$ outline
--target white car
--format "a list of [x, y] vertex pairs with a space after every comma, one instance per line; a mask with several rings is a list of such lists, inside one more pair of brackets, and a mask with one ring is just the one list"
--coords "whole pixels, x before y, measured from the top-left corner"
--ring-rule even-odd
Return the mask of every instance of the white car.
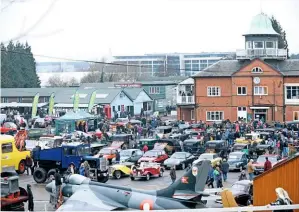
[[201, 154], [199, 158], [197, 160], [193, 161], [193, 165], [196, 164], [201, 161], [206, 160], [210, 160], [213, 166], [214, 166], [218, 163], [216, 162], [220, 162], [222, 159], [215, 153], [204, 153], [202, 154]]

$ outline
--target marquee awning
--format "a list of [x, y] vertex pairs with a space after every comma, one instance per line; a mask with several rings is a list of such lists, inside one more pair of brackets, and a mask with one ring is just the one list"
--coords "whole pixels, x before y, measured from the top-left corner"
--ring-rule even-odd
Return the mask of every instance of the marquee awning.
[[[59, 103], [61, 104], [56, 104], [55, 103], [54, 108], [73, 108], [73, 104], [71, 103], [69, 104], [65, 103], [67, 104]], [[79, 104], [79, 108], [88, 108], [88, 104]], [[94, 106], [96, 105], [98, 104], [94, 104]]]
[[[2, 108], [6, 108], [15, 107], [13, 108], [20, 107], [32, 107], [32, 103], [19, 103], [13, 102], [11, 103], [0, 103], [0, 107]], [[42, 107], [48, 104], [49, 103], [38, 103], [38, 107]]]

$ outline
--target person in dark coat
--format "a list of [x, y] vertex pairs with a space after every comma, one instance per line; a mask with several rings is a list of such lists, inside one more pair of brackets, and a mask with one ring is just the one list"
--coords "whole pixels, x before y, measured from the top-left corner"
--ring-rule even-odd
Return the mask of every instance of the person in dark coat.
[[29, 168], [31, 171], [31, 175], [33, 175], [33, 170], [34, 172], [33, 166], [33, 162], [31, 158], [27, 155], [26, 158], [25, 162], [27, 173], [28, 176], [29, 174]]
[[171, 169], [170, 173], [170, 177], [172, 181], [172, 185], [174, 183], [176, 179], [176, 174], [175, 167], [174, 165]]
[[224, 183], [227, 179], [227, 174], [229, 171], [229, 165], [227, 161], [225, 160], [227, 159], [223, 159], [223, 163], [221, 165], [221, 169], [223, 176]]
[[34, 199], [33, 194], [31, 189], [31, 185], [29, 184], [27, 184], [28, 201], [28, 210], [30, 211], [34, 211]]
[[54, 174], [55, 182], [55, 199], [54, 204], [55, 202], [55, 208], [59, 208], [57, 207], [58, 205], [59, 197], [61, 189], [62, 182], [61, 180], [61, 176], [59, 172], [59, 169], [56, 169], [56, 173]]
[[120, 161], [120, 154], [118, 150], [116, 150], [116, 163], [119, 163]]

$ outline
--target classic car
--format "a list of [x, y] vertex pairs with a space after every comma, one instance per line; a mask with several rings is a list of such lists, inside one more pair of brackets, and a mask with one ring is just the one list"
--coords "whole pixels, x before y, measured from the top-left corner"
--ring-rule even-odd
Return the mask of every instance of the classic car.
[[211, 162], [211, 164], [213, 167], [217, 165], [218, 162], [219, 164], [222, 160], [222, 158], [217, 155], [219, 154], [213, 153], [204, 153], [202, 154], [201, 154], [199, 158], [197, 160], [193, 161], [193, 165], [198, 163], [199, 162], [203, 160], [210, 160]]
[[225, 140], [212, 140], [207, 142], [206, 142], [205, 146], [206, 150], [206, 153], [216, 153], [221, 157], [223, 158], [227, 156], [228, 155], [229, 147], [228, 142]]
[[160, 126], [156, 128], [156, 133], [157, 131], [156, 136], [157, 134], [158, 138], [162, 139], [163, 138], [169, 138], [170, 135], [172, 131], [172, 126]]
[[151, 150], [146, 152], [145, 152], [143, 156], [138, 160], [139, 164], [141, 162], [148, 162], [163, 163], [168, 157], [168, 156], [164, 150]]
[[249, 152], [249, 144], [241, 143], [236, 143], [233, 145], [232, 152], [243, 152], [247, 154], [248, 156]]
[[9, 132], [10, 131], [16, 132], [17, 130], [17, 125], [12, 122], [5, 122], [0, 128], [0, 130], [1, 134], [5, 134]]
[[174, 166], [176, 166], [176, 168], [179, 168], [183, 170], [187, 167], [191, 167], [192, 163], [196, 158], [196, 157], [191, 154], [187, 152], [175, 152], [171, 157], [164, 161], [164, 166], [167, 168], [165, 169], [170, 168]]
[[120, 179], [122, 177], [129, 176], [131, 172], [131, 168], [130, 167], [134, 164], [132, 163], [120, 163], [122, 164], [117, 164], [110, 166], [108, 170], [109, 176], [113, 177], [117, 179]]
[[174, 139], [184, 141], [190, 137], [188, 134], [176, 133], [171, 133], [171, 136], [170, 134], [169, 139]]
[[242, 171], [246, 167], [248, 159], [246, 153], [242, 152], [231, 152], [228, 157], [229, 170], [238, 170]]
[[123, 142], [123, 144], [122, 149], [131, 148], [132, 148], [132, 146], [133, 142], [130, 141], [133, 141], [133, 135], [131, 134], [127, 134], [121, 133], [123, 134], [117, 134], [113, 135], [111, 139], [112, 139], [112, 142], [116, 141], [119, 142]]
[[120, 163], [127, 162], [131, 162], [135, 163], [143, 156], [143, 152], [141, 150], [137, 149], [128, 149], [126, 150], [122, 150], [120, 153]]
[[230, 189], [234, 196], [237, 204], [240, 206], [247, 206], [252, 204], [253, 188], [253, 186], [252, 181], [248, 180], [242, 180], [234, 183]]
[[258, 143], [262, 142], [264, 140], [260, 138], [260, 134], [255, 132], [256, 133], [251, 133], [245, 134], [245, 137], [238, 138], [234, 141], [237, 143], [244, 143], [248, 144], [248, 141], [251, 141], [252, 144], [255, 140]]
[[155, 144], [159, 139], [147, 138], [149, 139], [141, 139], [138, 141], [138, 145], [137, 145], [139, 149], [142, 149], [146, 144], [148, 148], [150, 150], [152, 150], [154, 148]]
[[264, 164], [266, 160], [266, 157], [268, 157], [268, 160], [272, 163], [272, 167], [275, 166], [276, 163], [278, 163], [278, 161], [282, 158], [278, 155], [272, 155], [268, 154], [270, 155], [262, 155], [258, 157], [257, 162], [256, 160], [253, 164], [254, 168], [254, 174], [256, 174], [256, 175], [264, 172]]
[[162, 177], [163, 175], [164, 170], [160, 165], [159, 163], [147, 162], [143, 162], [138, 166], [132, 166], [131, 170], [130, 177], [131, 180], [135, 180], [137, 178], [145, 178], [146, 180], [150, 180], [151, 177]]
[[165, 151], [168, 155], [172, 155], [174, 153], [178, 151], [182, 151], [179, 140], [173, 139], [159, 139], [155, 144], [153, 149], [165, 150]]
[[45, 128], [30, 128], [28, 131], [27, 136], [28, 134], [28, 139], [37, 139], [45, 135], [49, 134], [49, 130]]
[[98, 154], [93, 157], [97, 157], [104, 156], [102, 157], [106, 158], [110, 165], [112, 164], [112, 160], [115, 160], [116, 155], [116, 151], [120, 151], [120, 147], [118, 146], [109, 146], [111, 147], [106, 147], [100, 150]]
[[193, 138], [194, 139], [189, 139], [185, 140], [183, 144], [184, 148], [184, 151], [188, 152], [196, 156], [198, 156], [203, 153], [205, 152], [205, 147], [202, 140], [200, 140]]

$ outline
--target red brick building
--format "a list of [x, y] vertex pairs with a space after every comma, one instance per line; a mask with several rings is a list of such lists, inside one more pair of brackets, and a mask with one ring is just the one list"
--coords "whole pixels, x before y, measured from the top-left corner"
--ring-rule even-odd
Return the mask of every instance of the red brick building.
[[[262, 119], [269, 122], [274, 121], [290, 121], [299, 120], [299, 60], [291, 59], [287, 59], [287, 51], [279, 47], [279, 36], [272, 27], [270, 19], [265, 14], [260, 14], [253, 19], [249, 32], [245, 34], [245, 50], [237, 50], [236, 56], [236, 60], [222, 60], [205, 69], [194, 76], [194, 85], [195, 107], [189, 110], [194, 110], [195, 121], [202, 120], [208, 122], [219, 121], [229, 119], [233, 121], [240, 119], [252, 120], [253, 119]], [[185, 108], [178, 107], [178, 118], [183, 119], [180, 115]]]

